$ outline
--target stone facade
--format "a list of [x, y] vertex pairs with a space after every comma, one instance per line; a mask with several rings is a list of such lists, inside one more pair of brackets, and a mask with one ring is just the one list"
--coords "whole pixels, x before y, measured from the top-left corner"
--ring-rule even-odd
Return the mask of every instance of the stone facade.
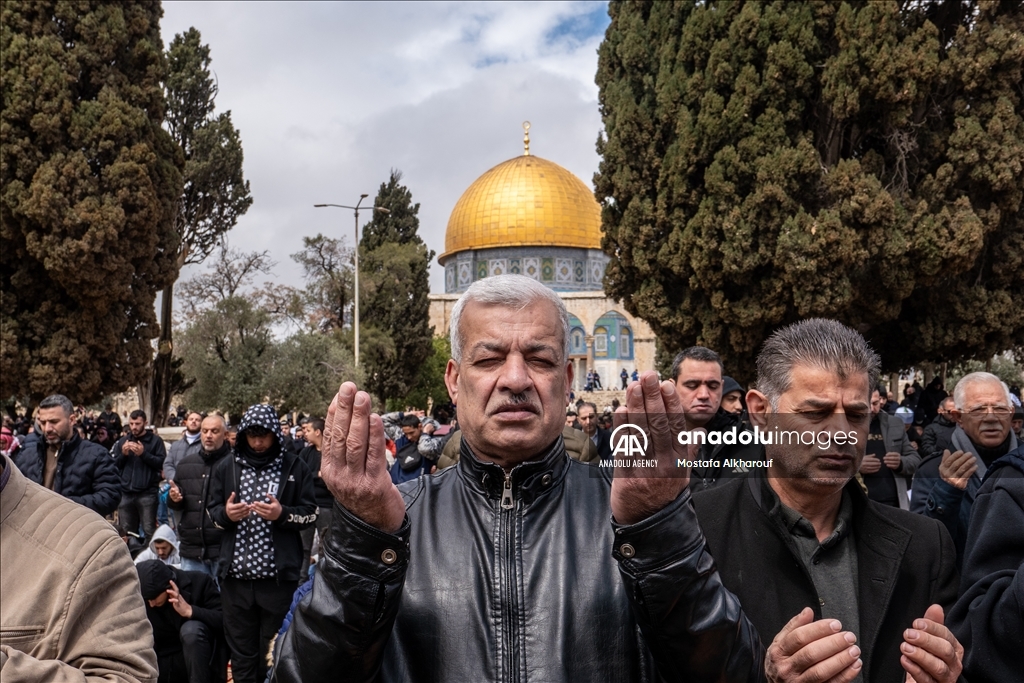
[[522, 274], [541, 282], [560, 292], [583, 291], [601, 291], [605, 268], [610, 258], [600, 250], [570, 247], [532, 246], [516, 246], [465, 250], [444, 258], [445, 293], [460, 293], [466, 291], [473, 282], [493, 275], [510, 274]]

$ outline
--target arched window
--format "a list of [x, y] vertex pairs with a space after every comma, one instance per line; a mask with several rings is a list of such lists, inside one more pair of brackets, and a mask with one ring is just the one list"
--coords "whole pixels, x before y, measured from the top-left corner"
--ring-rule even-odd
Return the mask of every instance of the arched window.
[[620, 359], [628, 360], [633, 358], [633, 337], [631, 329], [625, 325], [620, 325], [619, 330], [618, 350]]
[[586, 355], [586, 349], [585, 334], [582, 327], [573, 327], [570, 332], [570, 355]]
[[595, 328], [594, 339], [594, 354], [596, 358], [607, 358], [609, 355], [609, 350], [608, 346], [609, 340], [608, 328], [604, 326], [598, 326]]
[[597, 340], [597, 335], [603, 333], [606, 338], [604, 353], [595, 354], [599, 357], [626, 360], [633, 360], [633, 333], [628, 321], [621, 313], [613, 310], [607, 312], [598, 319], [595, 328], [595, 351], [598, 351]]

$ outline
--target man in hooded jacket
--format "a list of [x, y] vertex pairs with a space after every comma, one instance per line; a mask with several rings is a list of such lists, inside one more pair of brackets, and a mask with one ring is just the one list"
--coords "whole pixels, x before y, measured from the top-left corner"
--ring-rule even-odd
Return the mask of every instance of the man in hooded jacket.
[[233, 676], [236, 683], [262, 683], [266, 676], [264, 653], [286, 614], [300, 579], [303, 551], [300, 531], [314, 524], [318, 514], [311, 472], [301, 459], [283, 448], [278, 418], [272, 406], [260, 404], [248, 408], [240, 423], [235, 448], [231, 456], [220, 459], [212, 469], [209, 511], [214, 522], [224, 529], [221, 545], [219, 575], [225, 616], [224, 629], [231, 655]]
[[165, 564], [177, 567], [181, 565], [181, 557], [179, 553], [179, 544], [177, 536], [170, 526], [163, 524], [158, 527], [146, 550], [140, 553], [135, 559], [136, 565], [146, 561], [157, 560]]

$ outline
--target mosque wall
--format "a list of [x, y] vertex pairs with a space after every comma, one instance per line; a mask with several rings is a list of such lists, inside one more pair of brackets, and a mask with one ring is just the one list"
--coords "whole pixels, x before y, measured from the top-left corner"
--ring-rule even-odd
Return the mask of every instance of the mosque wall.
[[[629, 314], [618, 302], [605, 296], [603, 292], [559, 292], [569, 313], [577, 318], [586, 335], [583, 346], [570, 348], [576, 371], [575, 389], [580, 390], [586, 382], [586, 372], [590, 369], [598, 370], [604, 388], [620, 387], [620, 373], [624, 367], [630, 375], [635, 369], [641, 372], [655, 368], [655, 335], [646, 322]], [[448, 335], [452, 309], [460, 296], [456, 293], [429, 294], [429, 322], [437, 336]], [[607, 325], [607, 320], [617, 315], [624, 319], [631, 335], [631, 353], [624, 354], [616, 344], [623, 344], [621, 339], [604, 339], [609, 346], [601, 349], [601, 340], [596, 332]], [[602, 353], [608, 354], [609, 348], [619, 351], [601, 358]]]
[[543, 283], [558, 291], [601, 291], [604, 272], [610, 258], [599, 249], [591, 249], [571, 247], [517, 245], [517, 246], [469, 249], [447, 256], [444, 260], [446, 293], [464, 292], [477, 280], [494, 275], [509, 274], [521, 274]]

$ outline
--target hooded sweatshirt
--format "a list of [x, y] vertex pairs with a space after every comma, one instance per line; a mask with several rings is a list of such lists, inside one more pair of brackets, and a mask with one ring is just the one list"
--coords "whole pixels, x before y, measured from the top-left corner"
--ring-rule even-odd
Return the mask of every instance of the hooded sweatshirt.
[[141, 552], [135, 560], [135, 565], [148, 560], [161, 560], [154, 546], [157, 541], [167, 541], [172, 545], [173, 549], [171, 553], [166, 560], [162, 560], [165, 564], [173, 566], [180, 566], [181, 560], [179, 553], [179, 543], [175, 533], [167, 524], [162, 524], [157, 529], [147, 549]]

